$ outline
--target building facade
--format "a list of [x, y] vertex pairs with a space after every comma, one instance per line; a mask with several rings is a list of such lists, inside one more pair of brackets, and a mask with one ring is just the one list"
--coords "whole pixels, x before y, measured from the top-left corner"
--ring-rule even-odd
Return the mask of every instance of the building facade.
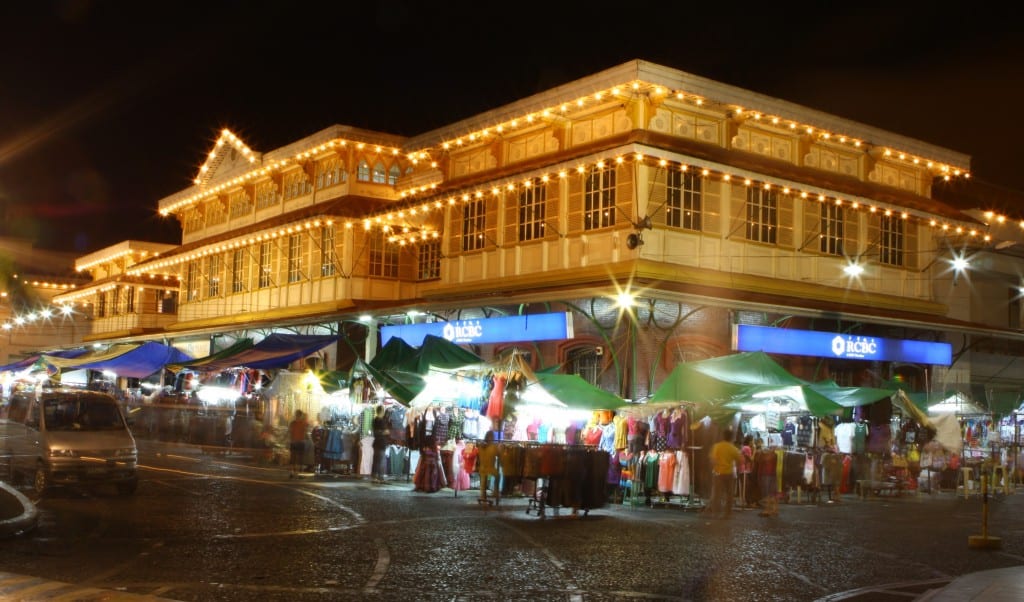
[[[159, 337], [198, 355], [217, 351], [211, 343], [281, 326], [308, 333], [337, 332], [354, 353], [373, 355], [381, 324], [484, 319], [497, 316], [568, 312], [574, 336], [558, 341], [491, 343], [473, 349], [489, 360], [518, 348], [536, 368], [558, 365], [629, 399], [642, 399], [653, 391], [675, 363], [732, 353], [737, 324], [951, 343], [954, 360], [947, 366], [786, 356], [784, 364], [799, 377], [868, 386], [900, 377], [916, 390], [985, 389], [1013, 395], [1024, 387], [1012, 368], [1020, 359], [1020, 260], [1011, 253], [1022, 238], [1015, 219], [978, 204], [942, 200], [941, 193], [969, 183], [970, 158], [964, 154], [659, 65], [632, 61], [413, 138], [335, 125], [268, 153], [256, 152], [230, 131], [223, 131], [189, 188], [158, 200], [159, 213], [182, 224], [182, 244], [160, 249], [130, 241], [78, 261], [94, 278], [93, 284], [53, 298], [94, 316], [86, 340], [100, 343]], [[330, 369], [345, 363], [343, 347], [325, 358]]]

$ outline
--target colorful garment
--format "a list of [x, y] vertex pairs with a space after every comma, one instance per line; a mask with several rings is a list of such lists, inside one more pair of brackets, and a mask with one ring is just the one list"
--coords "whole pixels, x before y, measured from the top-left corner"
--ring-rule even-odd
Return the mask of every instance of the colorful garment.
[[685, 496], [690, 494], [689, 472], [688, 458], [686, 452], [680, 450], [675, 452], [676, 459], [673, 480], [672, 492], [677, 495]]
[[661, 452], [658, 457], [658, 490], [664, 494], [672, 493], [674, 474], [676, 463], [676, 457], [674, 453], [666, 452]]
[[438, 491], [444, 486], [444, 479], [439, 455], [437, 450], [429, 447], [421, 450], [417, 467], [414, 478], [414, 483], [415, 491], [430, 493]]
[[467, 470], [466, 455], [466, 445], [461, 441], [456, 443], [453, 455], [453, 471], [455, 474], [453, 481], [453, 489], [457, 491], [466, 490], [470, 488], [470, 474]]

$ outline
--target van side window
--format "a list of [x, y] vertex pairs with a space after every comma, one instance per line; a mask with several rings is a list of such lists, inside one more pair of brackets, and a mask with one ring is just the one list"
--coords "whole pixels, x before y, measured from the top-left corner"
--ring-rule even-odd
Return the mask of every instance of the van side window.
[[25, 419], [25, 425], [32, 428], [39, 428], [39, 405], [38, 401], [33, 401], [28, 407]]
[[10, 421], [18, 423], [24, 423], [27, 413], [28, 401], [25, 397], [18, 395], [20, 396], [12, 396], [8, 413], [8, 417]]

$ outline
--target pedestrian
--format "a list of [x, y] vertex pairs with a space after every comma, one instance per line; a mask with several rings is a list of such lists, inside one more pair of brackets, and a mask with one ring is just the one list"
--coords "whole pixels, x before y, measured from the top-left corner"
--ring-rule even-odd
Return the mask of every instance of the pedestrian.
[[306, 449], [306, 439], [309, 426], [308, 422], [303, 411], [297, 409], [293, 419], [289, 425], [290, 478], [297, 478], [303, 463]]
[[373, 440], [372, 444], [373, 458], [371, 470], [372, 476], [373, 483], [384, 483], [386, 449], [388, 444], [389, 431], [387, 421], [385, 420], [384, 407], [379, 406], [372, 421], [372, 430]]
[[731, 518], [732, 507], [734, 502], [735, 484], [735, 472], [738, 465], [742, 463], [743, 459], [741, 451], [732, 443], [733, 433], [732, 428], [725, 428], [722, 433], [722, 440], [718, 442], [711, 448], [709, 456], [712, 464], [712, 493], [708, 510], [712, 517]]
[[[477, 459], [477, 466], [480, 482], [480, 493], [479, 502], [484, 503], [497, 504], [500, 499], [500, 479], [499, 446], [494, 441], [494, 431], [488, 430], [486, 434], [482, 445], [478, 446]], [[488, 500], [488, 491], [491, 487], [492, 497]]]
[[748, 434], [744, 437], [743, 444], [741, 448], [742, 459], [739, 469], [739, 487], [741, 503], [744, 508], [749, 507], [753, 500], [753, 495], [754, 483], [752, 483], [753, 459], [754, 454], [753, 443], [753, 436]]

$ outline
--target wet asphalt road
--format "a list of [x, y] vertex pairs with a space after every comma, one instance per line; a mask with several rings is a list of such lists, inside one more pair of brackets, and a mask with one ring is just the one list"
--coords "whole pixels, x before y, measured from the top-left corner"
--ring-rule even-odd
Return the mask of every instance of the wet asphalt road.
[[[0, 543], [0, 570], [95, 587], [182, 600], [627, 600], [764, 600], [809, 601], [860, 588], [910, 582], [937, 583], [968, 572], [1024, 564], [1024, 491], [991, 499], [989, 531], [1004, 541], [999, 552], [968, 549], [968, 536], [981, 533], [981, 500], [957, 497], [952, 493], [863, 500], [848, 494], [837, 504], [781, 504], [779, 517], [760, 517], [757, 511], [739, 509], [731, 520], [715, 520], [681, 508], [610, 505], [575, 518], [566, 510], [542, 518], [526, 513], [527, 500], [509, 498], [496, 508], [478, 505], [475, 492], [419, 494], [404, 480], [378, 486], [354, 477], [324, 476], [290, 480], [285, 469], [258, 465], [244, 457], [221, 457], [142, 445], [142, 481], [135, 497], [121, 498], [110, 492], [58, 492], [39, 501], [40, 525], [34, 533]], [[845, 599], [868, 600], [908, 599], [875, 592]]]

